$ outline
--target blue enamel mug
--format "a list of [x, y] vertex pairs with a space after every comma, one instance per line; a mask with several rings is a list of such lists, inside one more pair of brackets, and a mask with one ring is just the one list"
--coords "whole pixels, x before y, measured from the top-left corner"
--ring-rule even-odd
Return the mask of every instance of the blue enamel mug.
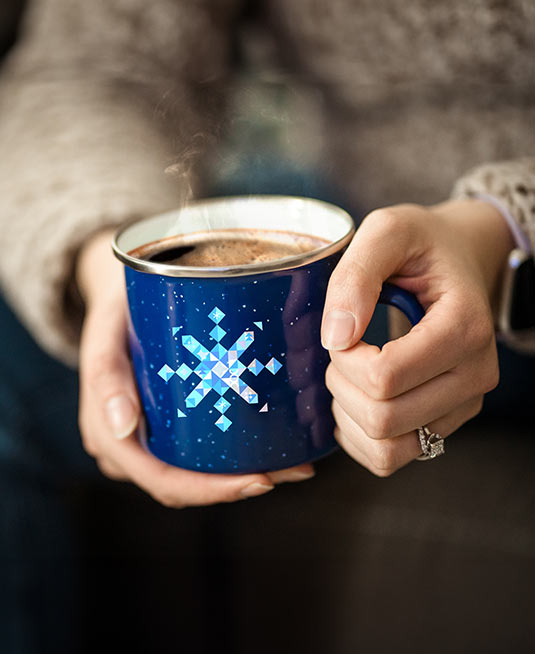
[[[252, 196], [208, 200], [192, 203], [179, 210], [140, 220], [120, 228], [112, 245], [116, 256], [124, 263], [129, 307], [129, 343], [137, 385], [146, 420], [144, 444], [153, 455], [172, 465], [198, 471], [218, 473], [245, 473], [271, 471], [310, 462], [326, 455], [337, 447], [333, 436], [334, 424], [330, 408], [331, 398], [323, 380], [330, 356], [320, 343], [320, 324], [329, 277], [356, 230], [349, 214], [334, 205], [312, 199], [276, 196]], [[172, 265], [145, 260], [132, 255], [137, 248], [174, 235], [237, 228], [287, 231], [323, 239], [325, 245], [301, 254], [269, 262], [235, 266], [206, 268]], [[414, 325], [424, 314], [415, 297], [400, 288], [385, 284], [379, 301], [399, 307]]]

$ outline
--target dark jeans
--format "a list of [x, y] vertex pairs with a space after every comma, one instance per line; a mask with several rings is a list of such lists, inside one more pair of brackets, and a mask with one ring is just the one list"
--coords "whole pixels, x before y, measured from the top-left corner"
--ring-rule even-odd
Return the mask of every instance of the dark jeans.
[[[162, 508], [132, 486], [105, 481], [81, 447], [76, 424], [77, 376], [41, 352], [4, 304], [0, 302], [0, 328], [4, 346], [0, 353], [0, 586], [2, 650], [7, 654], [76, 653], [109, 647], [121, 652], [162, 652], [172, 648], [200, 652], [302, 652], [348, 654], [358, 651], [426, 651], [431, 641], [435, 652], [524, 652], [534, 643], [531, 610], [535, 550], [533, 468], [535, 449], [532, 425], [499, 421], [505, 400], [495, 392], [491, 420], [480, 419], [449, 442], [447, 456], [430, 464], [414, 464], [386, 480], [374, 478], [341, 453], [319, 463], [315, 481], [280, 488], [264, 498], [226, 506], [178, 511]], [[532, 375], [520, 389], [534, 397]], [[524, 410], [517, 395], [514, 414]], [[505, 393], [513, 381], [506, 379]]]

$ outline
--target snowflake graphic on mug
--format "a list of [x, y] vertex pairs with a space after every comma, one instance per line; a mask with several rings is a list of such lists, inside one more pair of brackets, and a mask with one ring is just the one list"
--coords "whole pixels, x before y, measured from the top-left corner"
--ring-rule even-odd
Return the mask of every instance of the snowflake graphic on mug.
[[[256, 377], [264, 368], [274, 375], [281, 369], [282, 365], [274, 356], [265, 365], [254, 358], [247, 366], [239, 359], [255, 340], [253, 330], [245, 330], [228, 349], [222, 345], [221, 341], [228, 333], [218, 325], [226, 316], [217, 306], [207, 315], [215, 324], [209, 335], [217, 342], [210, 351], [192, 335], [181, 335], [182, 346], [200, 361], [194, 369], [183, 363], [175, 370], [165, 363], [157, 374], [167, 383], [175, 374], [185, 381], [194, 373], [201, 379], [185, 399], [186, 409], [194, 409], [213, 391], [220, 396], [213, 406], [221, 414], [214, 424], [224, 432], [232, 425], [232, 421], [224, 415], [231, 405], [223, 396], [231, 389], [248, 404], [258, 404], [258, 394], [240, 378], [243, 372], [249, 369]], [[177, 408], [177, 417], [182, 418], [187, 416], [183, 411]], [[263, 322], [253, 322], [257, 328], [263, 331]], [[267, 412], [268, 408], [267, 403], [261, 407], [260, 412]], [[181, 328], [174, 327], [171, 332], [175, 335]]]

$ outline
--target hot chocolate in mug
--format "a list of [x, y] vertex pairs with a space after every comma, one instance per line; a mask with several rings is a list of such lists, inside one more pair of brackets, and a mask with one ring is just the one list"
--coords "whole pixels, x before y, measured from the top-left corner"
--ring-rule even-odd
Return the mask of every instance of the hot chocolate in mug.
[[[330, 358], [320, 341], [321, 319], [329, 278], [355, 231], [351, 216], [339, 207], [313, 199], [276, 196], [249, 196], [198, 201], [176, 211], [136, 221], [120, 229], [113, 241], [114, 254], [124, 263], [129, 307], [129, 342], [134, 370], [146, 422], [144, 442], [150, 452], [167, 463], [192, 470], [217, 473], [245, 473], [273, 471], [316, 460], [336, 449], [330, 396], [323, 377]], [[179, 234], [188, 238], [228, 229], [261, 233], [267, 229], [311, 238], [316, 246], [303, 252], [260, 263], [203, 267], [172, 264], [140, 257], [139, 248]], [[413, 294], [385, 283], [379, 301], [400, 308], [415, 325], [424, 313]]]

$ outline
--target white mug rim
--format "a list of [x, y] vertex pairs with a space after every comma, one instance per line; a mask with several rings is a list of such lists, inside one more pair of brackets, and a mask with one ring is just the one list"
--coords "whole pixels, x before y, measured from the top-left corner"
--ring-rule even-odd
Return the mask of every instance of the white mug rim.
[[[246, 276], [288, 270], [305, 266], [334, 254], [345, 248], [354, 235], [355, 227], [350, 214], [338, 206], [321, 200], [297, 196], [267, 195], [251, 195], [249, 196], [226, 196], [197, 200], [190, 202], [182, 208], [130, 221], [119, 228], [113, 237], [112, 246], [115, 256], [125, 265], [140, 272], [171, 277], [204, 278], [217, 278]], [[230, 206], [234, 203], [243, 203], [252, 202], [275, 205], [297, 203], [310, 209], [334, 216], [344, 224], [345, 229], [340, 235], [324, 246], [296, 255], [267, 262], [218, 267], [185, 266], [149, 261], [135, 257], [129, 254], [136, 247], [129, 248], [127, 252], [119, 243], [131, 230], [153, 221], [176, 220], [181, 213], [217, 205]], [[151, 240], [165, 237], [161, 235]], [[206, 232], [206, 228], [197, 231]], [[142, 242], [137, 247], [146, 244]]]

